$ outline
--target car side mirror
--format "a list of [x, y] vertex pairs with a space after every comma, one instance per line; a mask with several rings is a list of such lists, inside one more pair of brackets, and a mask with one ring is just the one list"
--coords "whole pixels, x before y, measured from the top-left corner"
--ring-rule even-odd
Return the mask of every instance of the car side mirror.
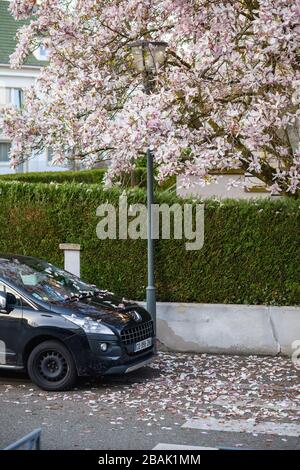
[[4, 292], [0, 292], [0, 312], [9, 314], [14, 308], [15, 305], [17, 301], [16, 297], [13, 294]]
[[8, 313], [7, 306], [7, 293], [5, 292], [0, 292], [0, 312], [4, 313]]

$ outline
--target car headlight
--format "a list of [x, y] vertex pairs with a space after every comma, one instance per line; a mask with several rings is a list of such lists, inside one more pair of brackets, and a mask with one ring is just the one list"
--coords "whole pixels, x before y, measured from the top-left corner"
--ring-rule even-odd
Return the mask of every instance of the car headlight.
[[114, 334], [112, 330], [108, 327], [100, 322], [94, 320], [88, 317], [86, 318], [81, 318], [75, 315], [62, 315], [64, 318], [79, 326], [87, 333], [92, 333], [106, 335], [112, 335]]

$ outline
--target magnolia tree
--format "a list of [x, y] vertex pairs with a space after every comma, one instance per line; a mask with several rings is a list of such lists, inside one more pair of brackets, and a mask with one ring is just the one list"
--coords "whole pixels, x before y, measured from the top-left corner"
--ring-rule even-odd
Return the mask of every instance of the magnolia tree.
[[[45, 147], [53, 147], [54, 163], [60, 163], [70, 154], [91, 165], [104, 158], [111, 161], [106, 182], [111, 183], [121, 173], [132, 170], [137, 160], [150, 145], [153, 150], [159, 181], [175, 174], [195, 175], [200, 183], [209, 180], [212, 171], [241, 168], [265, 182], [273, 191], [295, 196], [300, 195], [300, 154], [297, 137], [300, 96], [299, 48], [300, 44], [300, 0], [94, 0], [12, 0], [9, 8], [16, 19], [29, 18], [29, 23], [20, 29], [17, 49], [11, 57], [12, 68], [20, 67], [26, 56], [42, 43], [49, 50], [49, 62], [32, 88], [26, 92], [22, 110], [6, 108], [3, 122], [4, 130], [12, 140], [11, 160], [14, 165]], [[144, 77], [133, 68], [130, 43], [138, 39], [165, 40], [168, 44], [165, 64], [157, 70], [151, 94], [144, 92]]]

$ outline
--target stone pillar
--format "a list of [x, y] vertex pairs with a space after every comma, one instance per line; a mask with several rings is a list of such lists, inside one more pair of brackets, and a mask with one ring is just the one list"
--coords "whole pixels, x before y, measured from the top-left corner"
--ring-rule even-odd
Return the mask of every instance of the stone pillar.
[[80, 254], [81, 246], [78, 244], [63, 243], [59, 245], [59, 248], [64, 251], [64, 269], [69, 272], [79, 277], [80, 277]]

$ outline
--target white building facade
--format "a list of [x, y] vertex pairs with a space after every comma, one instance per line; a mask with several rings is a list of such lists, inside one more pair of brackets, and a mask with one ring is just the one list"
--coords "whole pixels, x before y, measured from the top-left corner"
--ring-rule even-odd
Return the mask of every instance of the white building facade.
[[[0, 108], [9, 104], [19, 107], [22, 107], [23, 94], [23, 90], [33, 84], [47, 58], [45, 51], [41, 49], [28, 59], [21, 69], [15, 70], [11, 69], [9, 63], [9, 57], [14, 50], [16, 45], [16, 31], [25, 23], [22, 21], [15, 21], [8, 11], [9, 2], [4, 0], [0, 0]], [[19, 173], [23, 172], [60, 171], [68, 169], [67, 167], [52, 166], [51, 161], [51, 148], [29, 159], [15, 169], [10, 168], [9, 153], [11, 144], [8, 137], [3, 134], [0, 128], [0, 174]]]

